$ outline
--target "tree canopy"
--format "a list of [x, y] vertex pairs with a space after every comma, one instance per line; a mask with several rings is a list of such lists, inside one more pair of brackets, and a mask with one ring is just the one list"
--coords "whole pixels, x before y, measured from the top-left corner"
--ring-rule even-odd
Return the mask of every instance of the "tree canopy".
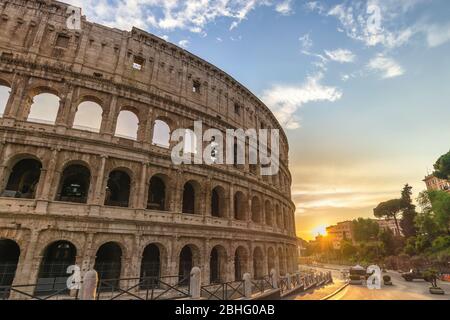
[[449, 152], [441, 156], [434, 165], [434, 167], [435, 171], [434, 171], [433, 175], [441, 179], [450, 179], [450, 150]]

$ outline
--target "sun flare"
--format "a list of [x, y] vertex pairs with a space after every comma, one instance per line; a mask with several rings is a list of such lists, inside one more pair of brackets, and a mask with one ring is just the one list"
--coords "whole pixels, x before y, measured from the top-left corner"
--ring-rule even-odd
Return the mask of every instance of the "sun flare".
[[318, 226], [312, 230], [312, 234], [315, 236], [321, 235], [322, 236], [327, 236], [327, 229], [326, 231], [327, 226], [325, 225], [322, 225]]

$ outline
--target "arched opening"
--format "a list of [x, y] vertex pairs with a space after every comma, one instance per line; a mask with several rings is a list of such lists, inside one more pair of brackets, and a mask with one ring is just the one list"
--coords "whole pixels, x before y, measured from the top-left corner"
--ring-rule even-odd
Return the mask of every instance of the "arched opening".
[[7, 183], [6, 189], [3, 196], [19, 198], [23, 198], [34, 199], [36, 195], [37, 186], [39, 182], [40, 178], [42, 165], [40, 161], [33, 159], [24, 159], [17, 162], [13, 167]]
[[259, 198], [255, 196], [254, 198], [253, 196], [251, 203], [252, 221], [256, 223], [260, 223], [262, 222], [261, 211], [261, 206]]
[[139, 124], [139, 120], [136, 114], [130, 111], [126, 110], [122, 110], [119, 114], [116, 127], [115, 136], [127, 139], [133, 140], [137, 140], [137, 136]]
[[86, 166], [82, 165], [74, 164], [75, 165], [70, 165], [64, 169], [61, 179], [59, 193], [57, 196], [57, 201], [71, 202], [80, 203], [86, 203], [88, 195], [90, 184], [90, 170]]
[[225, 214], [226, 210], [225, 191], [222, 187], [218, 186], [212, 190], [211, 197], [211, 215], [214, 217], [224, 218], [227, 215]]
[[166, 211], [166, 185], [164, 181], [161, 177], [157, 176], [153, 176], [150, 180], [150, 182], [148, 194], [147, 209], [153, 210]]
[[247, 250], [243, 247], [241, 246], [236, 249], [235, 254], [234, 261], [235, 271], [234, 269], [235, 277], [235, 281], [239, 281], [243, 279], [243, 275], [247, 272], [248, 268], [248, 257]]
[[189, 129], [187, 129], [185, 130], [184, 141], [184, 147], [183, 149], [185, 154], [189, 153], [194, 154], [198, 153], [197, 152], [197, 138], [193, 130]]
[[28, 116], [27, 121], [32, 122], [48, 124], [55, 124], [59, 109], [60, 105], [60, 98], [54, 94], [48, 93], [37, 94], [33, 99], [33, 102]]
[[273, 268], [274, 270], [276, 266], [276, 257], [274, 249], [271, 246], [268, 250], [268, 268], [269, 274]]
[[7, 239], [0, 239], [0, 297], [8, 298], [11, 289], [7, 288], [1, 288], [3, 287], [10, 287], [13, 283], [20, 255], [20, 247], [15, 241]]
[[129, 176], [126, 172], [119, 170], [115, 170], [110, 173], [107, 185], [106, 192], [105, 201], [105, 205], [109, 206], [124, 207], [128, 207], [129, 203], [131, 180]]
[[198, 189], [199, 188], [197, 184], [191, 181], [192, 182], [187, 182], [184, 186], [183, 194], [182, 211], [183, 213], [190, 214], [199, 214], [199, 208], [200, 202], [196, 199], [198, 192], [197, 193]]
[[257, 247], [254, 249], [253, 258], [253, 267], [254, 279], [262, 279], [264, 276], [264, 256], [262, 251], [261, 248]]
[[140, 289], [148, 289], [157, 287], [159, 282], [158, 281], [161, 275], [161, 255], [159, 247], [155, 244], [149, 244], [144, 250], [141, 262], [141, 270], [140, 274], [141, 280]]
[[265, 203], [265, 220], [266, 225], [271, 226], [273, 226], [273, 210], [271, 202], [267, 200]]
[[227, 257], [226, 250], [221, 246], [217, 246], [212, 249], [210, 256], [210, 283], [222, 283], [226, 282], [226, 271]]
[[112, 291], [118, 289], [120, 284], [121, 266], [122, 250], [119, 244], [113, 242], [109, 242], [102, 245], [98, 250], [96, 254], [94, 269], [97, 271], [99, 280], [99, 289], [107, 291]]
[[235, 193], [234, 198], [234, 218], [237, 220], [245, 221], [246, 219], [246, 209], [247, 211], [246, 199], [245, 195], [241, 192], [239, 191]]
[[282, 228], [283, 224], [282, 211], [281, 213], [280, 207], [277, 203], [275, 208], [276, 213], [276, 217], [277, 225], [279, 228]]
[[89, 131], [94, 132], [99, 132], [101, 127], [103, 111], [102, 107], [98, 103], [90, 101], [85, 101], [78, 105], [73, 125], [73, 128], [81, 130]]
[[188, 285], [190, 281], [190, 274], [193, 267], [199, 265], [199, 253], [198, 249], [194, 246], [190, 245], [185, 245], [182, 249], [179, 256], [179, 283], [182, 285]]
[[165, 122], [161, 120], [156, 120], [154, 124], [153, 133], [152, 144], [165, 148], [169, 148], [170, 144], [170, 129], [169, 125]]
[[39, 269], [37, 284], [35, 291], [35, 295], [48, 295], [57, 292], [64, 292], [64, 289], [67, 289], [67, 280], [70, 275], [66, 272], [69, 266], [75, 265], [76, 259], [76, 249], [73, 244], [67, 241], [58, 241], [53, 243], [46, 247]]
[[5, 85], [2, 84], [4, 83], [0, 81], [0, 117], [3, 117], [5, 110], [7, 104], [10, 96], [11, 90], [11, 88]]
[[286, 271], [286, 262], [284, 253], [282, 248], [279, 248], [278, 250], [279, 268], [280, 275], [285, 275]]

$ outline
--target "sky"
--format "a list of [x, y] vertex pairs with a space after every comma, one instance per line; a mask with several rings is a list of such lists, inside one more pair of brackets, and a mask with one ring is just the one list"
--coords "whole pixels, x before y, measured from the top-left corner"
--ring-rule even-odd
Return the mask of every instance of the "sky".
[[87, 20], [126, 30], [136, 26], [178, 45], [210, 62], [230, 74], [267, 104], [285, 129], [290, 142], [290, 168], [293, 178], [292, 194], [296, 207], [297, 234], [304, 239], [312, 239], [318, 227], [357, 217], [371, 217], [378, 202], [398, 197], [404, 184], [409, 183], [416, 195], [426, 187], [422, 180], [439, 156], [449, 151], [450, 129], [450, 2], [446, 0], [331, 0], [325, 1], [283, 0], [65, 0], [69, 3], [82, 7]]

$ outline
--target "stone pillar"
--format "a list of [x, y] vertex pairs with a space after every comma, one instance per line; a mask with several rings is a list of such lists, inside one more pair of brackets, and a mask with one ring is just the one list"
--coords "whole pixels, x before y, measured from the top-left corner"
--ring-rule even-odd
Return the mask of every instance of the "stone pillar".
[[8, 119], [17, 119], [20, 114], [20, 112], [23, 107], [23, 102], [27, 97], [28, 81], [28, 77], [22, 77], [18, 76], [15, 80], [12, 85], [11, 92], [6, 106], [4, 112], [3, 118]]
[[250, 273], [246, 273], [243, 275], [244, 285], [244, 289], [245, 297], [247, 298], [251, 298], [252, 296], [252, 282], [251, 280], [252, 278]]
[[102, 122], [101, 126], [100, 133], [101, 134], [109, 138], [111, 138], [115, 133], [115, 128], [117, 119], [117, 102], [118, 98], [117, 95], [112, 95], [109, 108], [108, 107], [108, 112], [105, 117], [102, 118]]
[[42, 185], [42, 189], [40, 186], [38, 190], [41, 192], [37, 192], [36, 198], [42, 200], [53, 200], [54, 194], [50, 194], [53, 186], [57, 186], [59, 182], [54, 180], [55, 175], [56, 171], [56, 166], [58, 161], [59, 151], [61, 151], [57, 148], [52, 148], [52, 153], [44, 176], [41, 175], [39, 185]]
[[212, 211], [211, 202], [212, 193], [211, 186], [211, 177], [208, 177], [206, 182], [204, 185], [204, 190], [203, 194], [205, 199], [204, 198], [203, 205], [203, 211], [202, 211], [204, 216], [211, 216], [211, 209]]
[[98, 275], [96, 271], [94, 270], [89, 270], [85, 275], [83, 279], [83, 282], [81, 290], [81, 295], [80, 299], [83, 300], [95, 300], [97, 295]]
[[134, 208], [139, 209], [144, 209], [147, 207], [146, 205], [147, 177], [147, 173], [148, 163], [146, 162], [142, 162], [141, 167], [141, 173], [139, 181], [139, 187], [135, 189], [135, 196], [133, 196], [134, 199], [133, 204]]
[[191, 272], [190, 275], [190, 286], [189, 291], [190, 289], [190, 295], [192, 299], [200, 299], [201, 297], [201, 269], [198, 267], [194, 267]]
[[229, 211], [228, 209], [229, 214], [228, 215], [229, 223], [231, 226], [233, 219], [234, 221], [234, 210], [235, 212], [234, 203], [234, 192], [235, 194], [234, 185], [232, 184], [230, 185], [229, 194]]
[[99, 205], [103, 205], [104, 203], [104, 189], [105, 169], [106, 164], [107, 156], [103, 155], [101, 155], [101, 161], [99, 169], [97, 176], [94, 195], [94, 204]]
[[273, 288], [276, 289], [278, 288], [279, 278], [279, 277], [278, 273], [276, 269], [272, 269], [270, 272], [270, 280]]

